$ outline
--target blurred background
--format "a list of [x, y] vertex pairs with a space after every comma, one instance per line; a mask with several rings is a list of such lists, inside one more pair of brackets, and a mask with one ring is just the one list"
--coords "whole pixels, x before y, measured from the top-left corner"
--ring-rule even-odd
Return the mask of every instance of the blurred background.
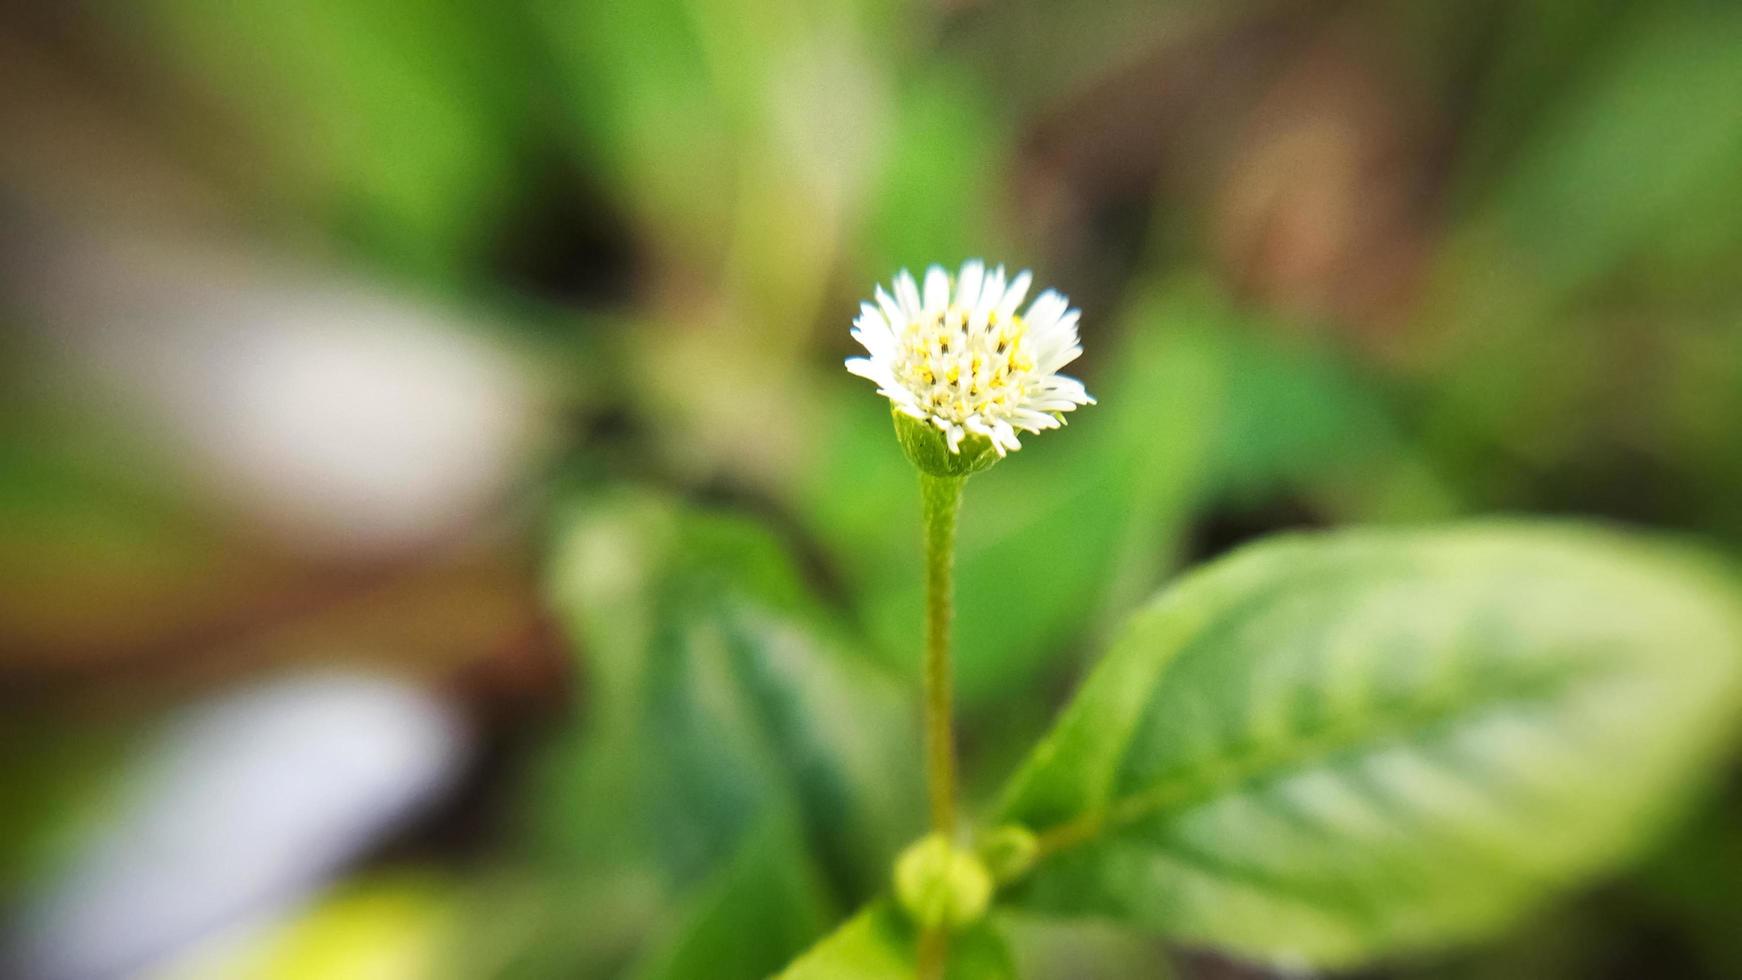
[[[1179, 569], [1278, 529], [1520, 512], [1582, 515], [1672, 531], [1742, 554], [1742, 6], [1684, 0], [1261, 3], [997, 0], [284, 0], [6, 4], [0, 25], [0, 889], [8, 975], [49, 980], [121, 977], [751, 977], [773, 970], [880, 887], [891, 854], [919, 831], [911, 693], [919, 618], [918, 501], [880, 399], [840, 367], [857, 301], [898, 269], [977, 256], [1033, 269], [1084, 309], [1081, 375], [1101, 401], [972, 485], [962, 533], [959, 687], [974, 799], [987, 800], [1125, 613]], [[1742, 975], [1742, 781], [1733, 770], [1648, 861], [1542, 913], [1499, 943], [1376, 971], [1395, 977], [1731, 977]], [[1264, 971], [1088, 925], [1016, 924], [1020, 961], [1034, 977], [1260, 977]]]

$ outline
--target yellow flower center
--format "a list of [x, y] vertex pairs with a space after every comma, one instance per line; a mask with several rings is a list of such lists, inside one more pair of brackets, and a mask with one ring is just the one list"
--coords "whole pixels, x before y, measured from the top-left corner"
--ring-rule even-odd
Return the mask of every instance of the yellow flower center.
[[973, 324], [968, 310], [954, 305], [906, 324], [899, 337], [895, 368], [896, 376], [930, 414], [958, 423], [978, 414], [982, 419], [1003, 417], [1019, 405], [1036, 365], [1025, 347], [1026, 328], [1020, 315], [1002, 317], [994, 310], [983, 324]]

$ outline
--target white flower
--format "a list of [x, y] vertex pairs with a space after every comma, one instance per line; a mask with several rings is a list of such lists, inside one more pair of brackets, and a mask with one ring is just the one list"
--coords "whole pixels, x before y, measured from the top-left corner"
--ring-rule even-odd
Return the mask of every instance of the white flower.
[[875, 304], [864, 302], [851, 334], [870, 355], [846, 361], [849, 372], [873, 381], [899, 412], [932, 425], [944, 434], [952, 454], [969, 433], [987, 438], [999, 456], [1020, 448], [1016, 430], [1034, 433], [1063, 425], [1062, 413], [1095, 402], [1079, 380], [1056, 373], [1082, 353], [1077, 328], [1080, 311], [1070, 308], [1066, 298], [1052, 289], [1044, 292], [1022, 314], [1016, 313], [1033, 279], [1026, 270], [1008, 282], [1002, 265], [988, 272], [981, 261], [968, 261], [954, 280], [935, 264], [926, 271], [923, 293], [906, 269], [896, 277], [893, 296], [879, 285]]

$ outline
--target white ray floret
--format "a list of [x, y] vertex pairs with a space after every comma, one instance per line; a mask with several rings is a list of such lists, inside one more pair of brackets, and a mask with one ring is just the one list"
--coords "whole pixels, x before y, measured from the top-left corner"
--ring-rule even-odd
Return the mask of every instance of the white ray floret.
[[893, 295], [879, 285], [873, 303], [863, 303], [851, 334], [869, 354], [846, 360], [847, 370], [874, 383], [901, 413], [936, 426], [954, 454], [969, 434], [986, 437], [1000, 456], [1020, 448], [1017, 430], [1033, 433], [1063, 425], [1062, 413], [1095, 402], [1079, 380], [1056, 372], [1081, 355], [1077, 327], [1079, 314], [1058, 291], [1043, 291], [1022, 314], [1017, 312], [1032, 282], [1026, 270], [1008, 282], [1002, 265], [988, 271], [981, 261], [968, 261], [953, 279], [938, 265], [927, 269], [922, 287], [905, 269], [895, 278]]

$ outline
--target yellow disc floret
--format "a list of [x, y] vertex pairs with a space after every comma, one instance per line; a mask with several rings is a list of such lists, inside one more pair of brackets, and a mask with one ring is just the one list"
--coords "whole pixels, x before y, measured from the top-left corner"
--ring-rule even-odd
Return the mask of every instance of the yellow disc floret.
[[907, 323], [902, 331], [895, 361], [895, 375], [932, 415], [962, 424], [971, 417], [1000, 418], [1022, 403], [1036, 365], [1025, 346], [1026, 327], [1020, 314], [1001, 318], [994, 310], [977, 325], [969, 311], [953, 304], [946, 309], [924, 315]]

